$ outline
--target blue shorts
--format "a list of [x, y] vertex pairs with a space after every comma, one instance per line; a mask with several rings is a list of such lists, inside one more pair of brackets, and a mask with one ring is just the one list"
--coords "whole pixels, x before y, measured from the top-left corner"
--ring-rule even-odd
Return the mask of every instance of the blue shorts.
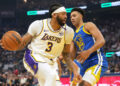
[[84, 64], [82, 64], [82, 67], [80, 71], [80, 74], [83, 76], [87, 70], [96, 65], [99, 65], [98, 66], [98, 67], [97, 69], [96, 67], [96, 71], [100, 69], [99, 68], [101, 66], [101, 70], [100, 77], [103, 76], [103, 75], [108, 68], [107, 63], [108, 65], [107, 61], [103, 61], [105, 62], [103, 63], [107, 65], [104, 65], [100, 66], [102, 65], [97, 64], [98, 62], [97, 58], [96, 60], [93, 60], [88, 62]]
[[[80, 75], [83, 77], [86, 71], [90, 69], [92, 69], [93, 72], [94, 70], [95, 75], [99, 70], [100, 74], [99, 76], [98, 74], [98, 77], [102, 77], [104, 74], [106, 70], [107, 72], [108, 66], [104, 65], [106, 66], [103, 65], [103, 66], [98, 65], [97, 62], [99, 60], [95, 60], [85, 63], [87, 64], [82, 64], [76, 60], [73, 61], [78, 65], [78, 66], [80, 69]], [[72, 72], [71, 79], [72, 82], [74, 76]], [[107, 65], [107, 60], [106, 63]]]

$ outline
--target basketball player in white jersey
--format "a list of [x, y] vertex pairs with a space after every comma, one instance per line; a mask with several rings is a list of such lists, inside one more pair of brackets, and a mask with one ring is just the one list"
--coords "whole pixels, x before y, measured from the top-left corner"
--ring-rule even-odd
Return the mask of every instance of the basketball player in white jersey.
[[[28, 46], [24, 56], [23, 61], [25, 68], [30, 72], [38, 79], [40, 86], [59, 86], [57, 85], [56, 84], [56, 80], [59, 80], [58, 74], [56, 70], [57, 69], [56, 67], [57, 63], [56, 62], [56, 58], [62, 53], [65, 60], [68, 66], [74, 73], [75, 77], [78, 77], [79, 75], [73, 65], [73, 61], [69, 58], [70, 52], [70, 46], [74, 33], [74, 31], [69, 26], [65, 25], [67, 17], [67, 13], [66, 12], [65, 7], [59, 4], [55, 4], [51, 6], [49, 11], [51, 18], [49, 19], [37, 20], [30, 24], [30, 25], [27, 32], [22, 38], [22, 42], [20, 48], [17, 50], [23, 49], [28, 43]], [[4, 47], [3, 45], [2, 47]]]

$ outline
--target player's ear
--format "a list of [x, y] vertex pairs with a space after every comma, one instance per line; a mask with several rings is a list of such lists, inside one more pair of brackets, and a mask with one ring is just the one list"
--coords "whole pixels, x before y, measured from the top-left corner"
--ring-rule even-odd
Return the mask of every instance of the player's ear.
[[57, 17], [57, 13], [55, 13], [51, 16], [55, 18]]

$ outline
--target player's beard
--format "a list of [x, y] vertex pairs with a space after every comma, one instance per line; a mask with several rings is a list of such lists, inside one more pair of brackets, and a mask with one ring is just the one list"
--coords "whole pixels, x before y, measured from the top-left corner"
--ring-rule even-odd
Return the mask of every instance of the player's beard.
[[65, 22], [64, 24], [63, 21], [58, 15], [57, 18], [56, 18], [58, 23], [59, 23], [60, 26], [64, 26]]

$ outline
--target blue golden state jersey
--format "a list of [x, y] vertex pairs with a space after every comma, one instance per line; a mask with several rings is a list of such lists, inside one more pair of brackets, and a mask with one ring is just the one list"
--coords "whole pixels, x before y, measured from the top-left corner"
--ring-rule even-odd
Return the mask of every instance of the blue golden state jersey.
[[[84, 24], [78, 29], [77, 29], [75, 33], [73, 38], [74, 44], [76, 47], [78, 52], [82, 51], [87, 50], [90, 48], [94, 45], [95, 41], [94, 37], [91, 37], [93, 36], [84, 29]], [[106, 58], [103, 52], [103, 49], [101, 48], [91, 54], [88, 58], [83, 64], [87, 63], [87, 62], [95, 60], [93, 64], [93, 65], [97, 64], [107, 66], [107, 63]]]

